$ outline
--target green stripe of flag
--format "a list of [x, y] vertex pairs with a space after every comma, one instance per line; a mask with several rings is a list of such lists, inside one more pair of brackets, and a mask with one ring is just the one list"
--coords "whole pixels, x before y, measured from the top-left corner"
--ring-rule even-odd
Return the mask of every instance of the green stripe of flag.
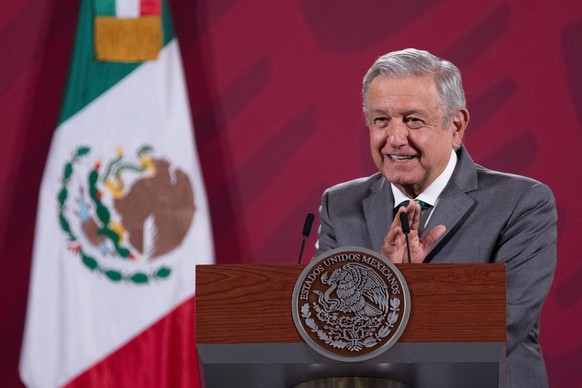
[[[120, 81], [138, 67], [141, 63], [97, 62], [94, 54], [93, 19], [94, 15], [92, 7], [92, 0], [82, 0], [79, 13], [79, 19], [73, 53], [65, 95], [59, 119], [58, 125], [67, 120]], [[167, 0], [163, 0], [162, 13], [163, 42], [164, 46], [174, 39], [174, 31], [169, 8]]]
[[94, 3], [95, 15], [100, 16], [115, 16], [116, 14], [116, 0], [93, 0]]

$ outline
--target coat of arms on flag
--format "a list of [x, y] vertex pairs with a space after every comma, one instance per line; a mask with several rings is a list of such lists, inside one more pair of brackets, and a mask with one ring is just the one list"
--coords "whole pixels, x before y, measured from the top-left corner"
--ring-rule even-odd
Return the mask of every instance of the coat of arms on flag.
[[115, 157], [107, 161], [87, 161], [92, 148], [80, 145], [63, 167], [62, 184], [58, 197], [58, 216], [61, 229], [67, 237], [68, 249], [78, 255], [86, 268], [115, 282], [123, 281], [136, 284], [142, 284], [170, 277], [172, 269], [168, 266], [157, 262], [160, 257], [172, 251], [180, 245], [191, 225], [195, 208], [192, 184], [186, 172], [179, 168], [174, 168], [168, 159], [154, 156], [152, 146], [144, 145], [137, 150], [133, 161], [125, 156], [122, 148], [118, 147]]

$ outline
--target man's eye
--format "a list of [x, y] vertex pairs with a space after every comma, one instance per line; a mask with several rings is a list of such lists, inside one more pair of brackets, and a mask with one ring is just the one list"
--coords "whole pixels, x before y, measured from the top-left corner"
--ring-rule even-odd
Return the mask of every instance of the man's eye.
[[420, 119], [414, 117], [410, 117], [404, 120], [408, 128], [415, 129], [420, 128], [424, 125], [424, 121]]
[[377, 117], [375, 118], [374, 119], [374, 123], [376, 126], [383, 127], [387, 125], [388, 123], [388, 119], [385, 117]]

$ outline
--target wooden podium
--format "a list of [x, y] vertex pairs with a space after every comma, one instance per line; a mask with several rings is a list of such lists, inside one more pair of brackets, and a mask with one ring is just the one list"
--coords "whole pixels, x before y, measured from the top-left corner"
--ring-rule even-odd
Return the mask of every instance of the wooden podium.
[[286, 388], [317, 379], [334, 377], [355, 376], [396, 380], [413, 388], [504, 387], [506, 328], [505, 266], [500, 264], [397, 264], [410, 289], [411, 311], [407, 326], [397, 343], [379, 356], [363, 362], [349, 363], [332, 360], [311, 349], [302, 339], [293, 322], [291, 304], [294, 285], [303, 269], [304, 265], [204, 265], [196, 267], [196, 343], [202, 387], [211, 388], [277, 387]]

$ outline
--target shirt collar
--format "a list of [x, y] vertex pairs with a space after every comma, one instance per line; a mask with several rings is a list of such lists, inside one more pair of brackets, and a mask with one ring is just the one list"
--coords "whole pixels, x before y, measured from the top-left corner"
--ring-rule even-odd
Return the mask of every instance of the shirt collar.
[[[447, 165], [443, 172], [437, 177], [434, 182], [415, 198], [433, 206], [436, 206], [439, 197], [449, 181], [453, 173], [459, 158], [453, 148]], [[394, 206], [396, 207], [402, 202], [410, 199], [398, 189], [395, 185], [391, 183], [391, 187], [394, 198]]]

